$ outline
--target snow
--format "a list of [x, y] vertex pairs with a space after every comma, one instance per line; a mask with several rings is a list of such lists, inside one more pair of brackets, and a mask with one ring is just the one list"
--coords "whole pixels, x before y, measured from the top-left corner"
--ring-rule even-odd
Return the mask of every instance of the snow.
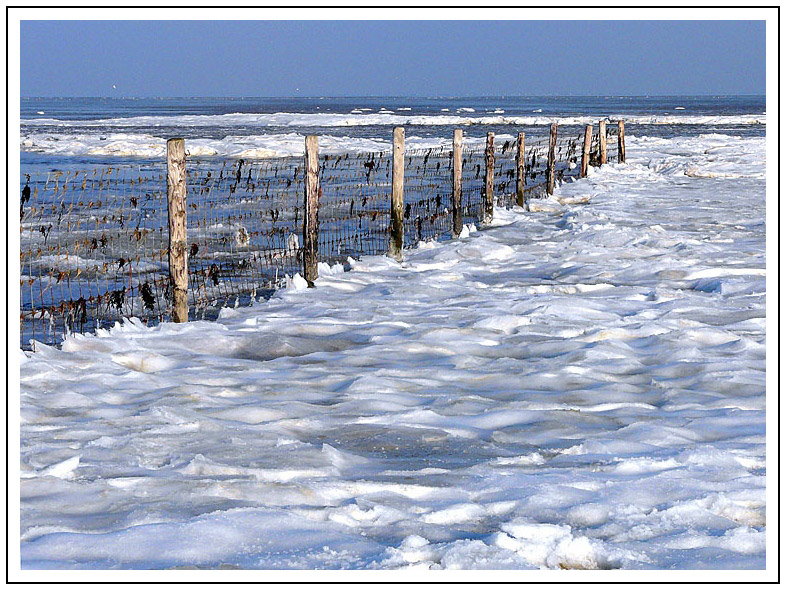
[[[376, 113], [360, 114], [370, 109], [353, 109], [349, 114], [335, 113], [235, 113], [208, 115], [167, 115], [102, 118], [87, 120], [64, 120], [53, 118], [32, 118], [21, 121], [26, 126], [50, 126], [61, 130], [71, 127], [199, 127], [232, 126], [268, 128], [273, 127], [336, 127], [414, 125], [447, 126], [462, 125], [546, 125], [556, 121], [563, 125], [583, 125], [597, 123], [597, 117], [587, 116], [474, 116], [475, 109], [470, 107], [456, 108], [457, 115], [398, 115], [383, 107]], [[755, 113], [736, 115], [694, 115], [676, 114], [654, 115], [610, 114], [608, 118], [612, 120], [623, 119], [631, 125], [699, 125], [703, 126], [744, 125], [766, 125], [766, 115]], [[542, 113], [542, 109], [535, 109], [533, 113]]]
[[[148, 133], [111, 133], [107, 132], [85, 133], [67, 133], [68, 126], [55, 133], [26, 133], [20, 142], [21, 151], [63, 156], [125, 156], [155, 158], [166, 157], [166, 138]], [[198, 137], [188, 138], [188, 155], [195, 158], [216, 156], [246, 158], [269, 158], [304, 155], [304, 134], [295, 132], [285, 133], [265, 133], [245, 135], [228, 135], [220, 139]], [[365, 138], [353, 136], [324, 134], [319, 136], [319, 148], [321, 154], [333, 154], [379, 152], [389, 152], [391, 148], [390, 140], [381, 138]], [[413, 133], [407, 139], [407, 149], [422, 149], [451, 146], [451, 140], [438, 137], [421, 137]], [[465, 146], [477, 148], [485, 143], [485, 137], [465, 137]], [[500, 142], [514, 140], [515, 136], [511, 134], [497, 134]]]
[[402, 264], [381, 256], [321, 267], [312, 290], [298, 274], [268, 302], [223, 311], [218, 321], [147, 327], [131, 320], [93, 335], [70, 336], [59, 349], [38, 345], [35, 353], [21, 353], [21, 556], [23, 568], [500, 569], [761, 569], [765, 567], [765, 260], [764, 139], [717, 135], [666, 139], [629, 136], [628, 163], [593, 169], [587, 179], [561, 185], [553, 199], [530, 202], [530, 210], [497, 211], [489, 228], [465, 228], [459, 240], [407, 250]]
[[[50, 118], [23, 119], [21, 123], [20, 151], [61, 156], [92, 156], [165, 158], [166, 129], [190, 129], [187, 143], [189, 157], [267, 158], [304, 155], [303, 127], [324, 129], [319, 138], [320, 153], [329, 154], [368, 152], [387, 152], [392, 148], [388, 137], [360, 137], [352, 131], [358, 128], [408, 126], [407, 149], [420, 149], [451, 146], [451, 139], [418, 136], [418, 127], [493, 126], [509, 126], [516, 128], [557, 123], [563, 127], [597, 124], [596, 116], [508, 116], [500, 108], [483, 115], [476, 115], [472, 107], [459, 107], [455, 114], [415, 115], [383, 109], [376, 113], [365, 113], [366, 109], [355, 109], [347, 113], [236, 113], [205, 115], [167, 115], [65, 120]], [[684, 126], [700, 128], [706, 126], [742, 126], [756, 128], [766, 126], [766, 115], [755, 113], [735, 115], [690, 115], [677, 113], [662, 115], [611, 114], [608, 119], [612, 121], [625, 120], [631, 130], [636, 126]], [[468, 130], [464, 147], [482, 147], [486, 137], [475, 137]], [[501, 142], [515, 140], [515, 133], [498, 133], [497, 140]], [[227, 135], [220, 138], [214, 137], [213, 128], [227, 128]], [[703, 175], [703, 170], [696, 170], [697, 175]], [[542, 114], [542, 108], [532, 112]], [[244, 132], [238, 135], [238, 127]]]

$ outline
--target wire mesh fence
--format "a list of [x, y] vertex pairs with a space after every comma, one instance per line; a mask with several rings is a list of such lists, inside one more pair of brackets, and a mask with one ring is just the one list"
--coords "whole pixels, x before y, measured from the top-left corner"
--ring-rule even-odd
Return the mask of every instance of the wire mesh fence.
[[[404, 247], [410, 247], [421, 241], [450, 235], [452, 224], [452, 149], [442, 147], [429, 149], [414, 150], [405, 153], [404, 192]], [[473, 216], [472, 205], [465, 207], [467, 216]]]
[[233, 298], [238, 302], [240, 298], [252, 299], [279, 286], [286, 275], [297, 273], [299, 258], [299, 237], [302, 233], [302, 222], [303, 163], [301, 158], [278, 158], [269, 160], [189, 161], [187, 168], [187, 219], [189, 286], [189, 302], [195, 316], [205, 319]]
[[617, 161], [619, 156], [619, 151], [618, 136], [619, 138], [618, 127], [615, 125], [606, 125], [606, 138], [607, 160], [608, 162]]
[[389, 152], [369, 152], [337, 155], [325, 155], [320, 158], [319, 182], [322, 190], [319, 202], [318, 260], [331, 264], [346, 261], [348, 257], [358, 258], [362, 256], [384, 252], [387, 248], [387, 235], [390, 218], [390, 185], [392, 171]]
[[20, 211], [20, 313], [22, 343], [34, 338], [46, 342], [53, 342], [65, 332], [91, 330], [120, 317], [161, 318], [167, 314], [165, 292], [168, 279], [167, 257], [166, 198], [161, 188], [165, 181], [165, 171], [162, 165], [104, 167], [86, 171], [63, 172], [59, 171], [36, 175], [23, 174]]
[[[55, 345], [69, 332], [90, 332], [130, 316], [150, 325], [172, 317], [172, 288], [169, 273], [169, 233], [166, 190], [166, 161], [134, 165], [104, 166], [86, 170], [23, 174], [21, 181], [20, 232], [20, 335], [22, 348], [34, 348], [35, 341]], [[303, 268], [304, 164], [302, 156], [251, 160], [187, 160], [187, 226], [189, 318], [213, 319], [224, 306], [251, 302], [268, 295]], [[322, 155], [319, 159], [319, 211], [318, 260], [332, 265], [348, 259], [388, 252], [392, 168], [390, 151]], [[411, 247], [423, 240], [451, 238], [453, 156], [452, 145], [404, 151], [404, 247]], [[462, 192], [461, 215], [465, 224], [479, 224], [484, 216], [485, 186], [485, 146], [477, 142], [462, 150]], [[495, 206], [510, 208], [517, 202], [517, 143], [515, 139], [495, 144], [493, 183]], [[542, 196], [546, 192], [549, 137], [526, 137], [522, 181], [526, 199]], [[561, 134], [555, 146], [555, 175], [558, 182], [580, 175], [584, 134]], [[607, 161], [617, 158], [616, 126], [606, 127]], [[590, 164], [599, 165], [599, 136], [592, 134]]]

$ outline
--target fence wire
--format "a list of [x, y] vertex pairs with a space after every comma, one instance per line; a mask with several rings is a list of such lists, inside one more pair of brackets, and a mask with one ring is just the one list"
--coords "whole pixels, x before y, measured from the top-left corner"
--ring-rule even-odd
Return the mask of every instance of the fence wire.
[[200, 161], [187, 163], [187, 222], [190, 305], [197, 317], [208, 318], [234, 298], [236, 303], [242, 298], [250, 300], [280, 286], [287, 274], [292, 275], [298, 270], [303, 219], [303, 176], [304, 166], [302, 158], [291, 157], [266, 160]]
[[[93, 169], [22, 175], [21, 184], [20, 227], [21, 346], [30, 349], [33, 341], [56, 345], [68, 332], [89, 332], [110, 325], [121, 318], [136, 317], [147, 325], [169, 319], [173, 310], [168, 258], [168, 223], [165, 161], [130, 166], [104, 166]], [[302, 156], [254, 160], [187, 159], [187, 224], [190, 318], [213, 319], [222, 306], [251, 302], [272, 292], [303, 267], [304, 162]], [[319, 162], [320, 195], [319, 206], [318, 260], [332, 265], [363, 256], [384, 253], [388, 250], [392, 167], [391, 151], [321, 155]], [[452, 229], [453, 154], [450, 146], [404, 151], [404, 246], [411, 247], [423, 240], [449, 239]], [[474, 140], [462, 150], [462, 214], [465, 225], [483, 220], [485, 181], [485, 144]], [[494, 184], [495, 206], [509, 208], [516, 204], [517, 139], [498, 139], [495, 145]], [[526, 137], [523, 167], [525, 198], [536, 198], [546, 193], [549, 137]], [[580, 175], [584, 133], [559, 136], [555, 151], [555, 175], [557, 182]], [[617, 160], [617, 127], [607, 125], [607, 161]], [[599, 137], [592, 134], [590, 165], [599, 165]]]
[[404, 247], [410, 247], [421, 241], [450, 235], [452, 224], [452, 149], [444, 147], [409, 151], [404, 153]]
[[319, 173], [321, 193], [319, 203], [318, 260], [332, 265], [353, 258], [384, 252], [388, 246], [388, 228], [390, 221], [390, 203], [392, 166], [389, 152], [370, 152], [366, 153], [321, 156]]
[[168, 278], [166, 217], [165, 172], [162, 165], [107, 167], [71, 172], [56, 171], [36, 175], [24, 174], [22, 180], [20, 211], [20, 309], [21, 335], [23, 343], [33, 339], [52, 343], [65, 332], [93, 330], [119, 317], [139, 317], [145, 321], [162, 318], [168, 311], [163, 293]]

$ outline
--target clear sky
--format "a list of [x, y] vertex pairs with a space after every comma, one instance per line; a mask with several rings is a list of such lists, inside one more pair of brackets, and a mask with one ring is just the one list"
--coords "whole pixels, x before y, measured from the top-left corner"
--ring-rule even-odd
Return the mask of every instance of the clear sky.
[[765, 94], [765, 22], [759, 21], [21, 21], [21, 96], [387, 96], [580, 95]]

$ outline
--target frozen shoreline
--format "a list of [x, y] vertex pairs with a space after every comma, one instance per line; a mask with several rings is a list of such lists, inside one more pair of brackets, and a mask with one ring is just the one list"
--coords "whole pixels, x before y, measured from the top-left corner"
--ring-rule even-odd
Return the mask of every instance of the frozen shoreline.
[[[65, 120], [46, 118], [22, 120], [20, 148], [21, 152], [63, 157], [98, 156], [146, 158], [164, 158], [166, 139], [174, 134], [186, 134], [189, 156], [196, 157], [263, 158], [303, 155], [304, 128], [320, 135], [320, 150], [325, 153], [362, 152], [390, 152], [389, 130], [395, 125], [409, 125], [407, 148], [428, 148], [450, 145], [450, 137], [432, 136], [434, 131], [450, 127], [466, 128], [465, 145], [481, 146], [483, 141], [482, 128], [494, 127], [500, 140], [515, 139], [518, 129], [537, 127], [545, 137], [549, 123], [556, 122], [562, 127], [576, 127], [590, 124], [597, 125], [598, 116], [482, 116], [448, 115], [410, 116], [383, 112], [359, 114], [295, 113], [148, 116], [81, 120]], [[728, 115], [642, 115], [620, 114], [607, 117], [613, 121], [622, 119], [640, 135], [647, 135], [650, 128], [683, 126], [687, 129], [737, 127], [766, 128], [766, 114]], [[370, 136], [358, 137], [359, 131]]]
[[631, 138], [628, 165], [608, 165], [581, 182], [561, 186], [555, 199], [533, 202], [533, 213], [499, 211], [494, 227], [447, 244], [423, 244], [400, 266], [381, 256], [354, 262], [352, 272], [322, 267], [317, 289], [289, 288], [251, 309], [227, 309], [219, 322], [145, 328], [130, 323], [95, 337], [72, 337], [62, 347], [22, 356], [22, 559], [24, 568], [164, 567], [233, 565], [244, 568], [763, 568], [765, 559], [764, 440], [765, 365], [764, 140], [717, 135], [674, 139]]
[[[179, 115], [120, 117], [88, 120], [76, 120], [49, 118], [31, 118], [21, 120], [22, 126], [81, 127], [214, 127], [233, 126], [256, 127], [324, 127], [392, 126], [400, 125], [421, 126], [491, 125], [544, 126], [556, 122], [562, 125], [583, 125], [597, 123], [598, 116], [551, 115], [547, 116], [465, 115], [458, 114], [438, 115], [398, 115], [388, 111], [377, 113], [245, 113], [231, 113], [216, 115]], [[627, 114], [609, 114], [608, 119], [613, 120], [624, 119], [632, 125], [766, 125], [766, 115], [761, 112], [741, 115], [704, 115], [660, 114], [643, 115]]]

